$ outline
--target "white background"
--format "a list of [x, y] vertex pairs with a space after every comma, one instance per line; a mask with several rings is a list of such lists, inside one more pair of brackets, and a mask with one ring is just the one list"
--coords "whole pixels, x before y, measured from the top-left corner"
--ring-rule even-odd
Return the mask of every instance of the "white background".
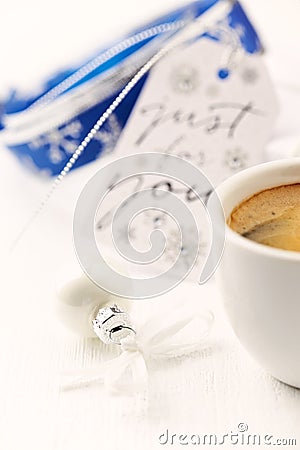
[[[48, 3], [31, 0], [24, 2], [17, 0], [3, 1], [0, 35], [1, 81], [2, 89], [12, 86], [28, 86], [40, 80], [41, 76], [46, 76], [57, 68], [82, 58], [131, 28], [176, 6], [185, 4], [182, 0], [173, 0], [141, 2], [136, 0], [100, 2], [92, 0], [87, 0], [83, 3], [77, 3], [67, 0], [53, 0]], [[299, 78], [300, 65], [293, 64], [299, 53], [297, 44], [299, 40], [299, 0], [288, 0], [284, 2], [277, 0], [245, 0], [243, 4], [256, 25], [272, 59], [272, 67], [278, 71], [278, 78], [287, 76], [295, 81]]]
[[[243, 422], [249, 424], [249, 432], [296, 438], [300, 449], [300, 392], [272, 379], [250, 359], [233, 336], [222, 313], [220, 296], [213, 282], [203, 287], [186, 283], [166, 296], [164, 305], [170, 307], [184, 299], [191, 308], [212, 308], [216, 316], [216, 326], [207, 346], [201, 354], [178, 362], [153, 367], [151, 374], [149, 411], [143, 414], [131, 399], [113, 399], [107, 396], [101, 387], [61, 394], [58, 390], [61, 370], [85, 366], [113, 356], [97, 342], [92, 343], [71, 334], [59, 325], [54, 313], [55, 296], [54, 289], [56, 273], [61, 267], [75, 264], [71, 239], [72, 211], [77, 194], [95, 167], [91, 165], [71, 174], [36, 223], [32, 225], [13, 254], [8, 258], [7, 250], [50, 184], [26, 172], [3, 147], [0, 159], [0, 238], [2, 261], [0, 328], [0, 448], [4, 450], [75, 450], [79, 449], [132, 450], [161, 448], [157, 438], [168, 428], [175, 433], [225, 433], [236, 430], [238, 423]], [[140, 22], [183, 2], [173, 0], [142, 2], [133, 0], [100, 2], [90, 0], [80, 3], [63, 0], [46, 3], [32, 0], [25, 1], [2, 2], [0, 37], [0, 94], [5, 94], [10, 87], [29, 88], [60, 67], [79, 60]], [[281, 103], [281, 113], [270, 144], [270, 151], [274, 156], [288, 154], [300, 143], [299, 125], [300, 85], [299, 38], [300, 0], [244, 0], [243, 4], [257, 28], [267, 49], [266, 60]], [[157, 309], [160, 299], [139, 305], [137, 314], [142, 317]]]

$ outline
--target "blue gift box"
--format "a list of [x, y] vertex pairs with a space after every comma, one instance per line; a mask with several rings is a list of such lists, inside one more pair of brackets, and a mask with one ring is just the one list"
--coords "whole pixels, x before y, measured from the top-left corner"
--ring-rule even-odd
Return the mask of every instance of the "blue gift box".
[[[50, 175], [58, 175], [78, 146], [104, 111], [106, 110], [126, 84], [146, 61], [165, 45], [177, 33], [189, 22], [196, 19], [209, 9], [214, 7], [223, 0], [199, 0], [167, 14], [129, 34], [121, 40], [102, 50], [79, 67], [64, 71], [49, 79], [35, 96], [19, 97], [17, 92], [13, 93], [3, 106], [1, 119], [2, 127], [1, 135], [5, 144], [19, 159], [25, 165]], [[146, 73], [119, 105], [90, 142], [87, 149], [76, 162], [74, 168], [97, 159], [102, 153], [112, 152], [147, 78]], [[239, 3], [227, 0], [232, 5], [226, 22], [239, 38], [239, 43], [248, 54], [262, 51], [262, 46], [256, 33]], [[210, 39], [220, 40], [218, 33], [206, 33], [205, 36]], [[220, 79], [229, 75], [226, 66], [219, 71]]]

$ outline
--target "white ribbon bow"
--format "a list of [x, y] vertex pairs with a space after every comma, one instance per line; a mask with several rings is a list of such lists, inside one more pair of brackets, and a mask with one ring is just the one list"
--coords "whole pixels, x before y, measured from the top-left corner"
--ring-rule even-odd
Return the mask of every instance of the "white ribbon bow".
[[147, 361], [151, 358], [174, 358], [188, 355], [201, 349], [204, 341], [210, 333], [214, 319], [213, 314], [209, 311], [196, 312], [186, 307], [174, 310], [164, 314], [151, 318], [136, 335], [130, 335], [120, 341], [121, 354], [115, 358], [104, 363], [94, 369], [84, 369], [74, 375], [70, 381], [63, 385], [64, 390], [72, 389], [99, 383], [103, 383], [110, 391], [118, 393], [131, 393], [148, 389], [148, 374]]

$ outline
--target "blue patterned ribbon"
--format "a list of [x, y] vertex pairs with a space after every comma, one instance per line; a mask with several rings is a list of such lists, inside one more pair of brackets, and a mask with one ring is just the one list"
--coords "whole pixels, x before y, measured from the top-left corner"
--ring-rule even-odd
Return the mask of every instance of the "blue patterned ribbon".
[[[199, 17], [207, 10], [215, 6], [220, 0], [199, 0], [166, 15], [136, 30], [121, 40], [104, 49], [80, 66], [57, 74], [46, 82], [41, 90], [34, 95], [19, 97], [15, 91], [2, 107], [1, 135], [6, 145], [21, 161], [25, 165], [49, 175], [58, 175], [78, 145], [87, 134], [93, 125], [139, 68], [154, 54], [167, 43], [171, 37], [189, 22]], [[147, 78], [146, 74], [130, 92], [95, 136], [88, 149], [76, 162], [75, 168], [94, 160], [104, 153], [112, 151], [127, 121]], [[216, 24], [216, 29], [204, 34], [208, 39], [221, 40], [226, 27], [238, 40], [241, 47], [248, 53], [255, 53], [263, 50], [258, 36], [238, 2], [232, 2], [232, 7], [226, 19], [226, 24]], [[227, 76], [227, 71], [221, 68], [220, 77]]]

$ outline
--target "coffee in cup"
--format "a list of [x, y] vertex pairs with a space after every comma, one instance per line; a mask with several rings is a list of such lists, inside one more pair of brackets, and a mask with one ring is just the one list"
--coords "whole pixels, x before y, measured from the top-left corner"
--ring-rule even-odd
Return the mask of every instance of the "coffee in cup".
[[299, 325], [300, 309], [299, 295], [300, 271], [299, 227], [300, 189], [300, 157], [275, 161], [251, 167], [234, 175], [226, 180], [218, 187], [217, 192], [222, 203], [226, 220], [226, 241], [223, 256], [217, 272], [217, 276], [223, 299], [224, 307], [235, 334], [243, 345], [259, 364], [279, 380], [296, 387], [300, 388], [300, 329]]
[[258, 243], [281, 249], [300, 252], [300, 183], [284, 185], [266, 189], [255, 194], [240, 203], [232, 212], [228, 220], [228, 225], [236, 232], [245, 237]]

